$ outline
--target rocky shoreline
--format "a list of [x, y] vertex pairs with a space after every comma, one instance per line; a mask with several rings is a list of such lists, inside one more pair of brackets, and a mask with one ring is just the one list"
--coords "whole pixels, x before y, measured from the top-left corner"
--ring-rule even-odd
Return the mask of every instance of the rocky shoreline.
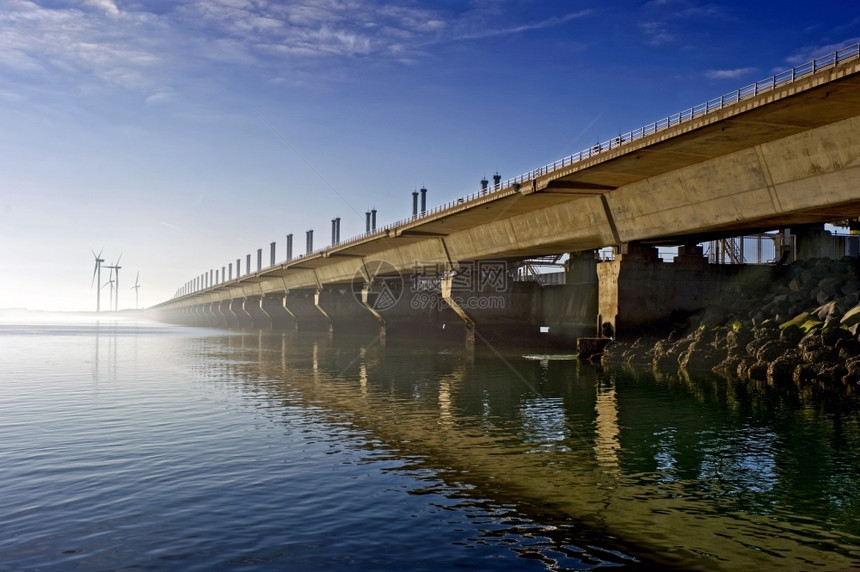
[[749, 267], [731, 284], [722, 289], [719, 297], [703, 311], [674, 326], [668, 335], [645, 335], [616, 340], [607, 346], [602, 355], [603, 364], [650, 364], [656, 368], [677, 368], [688, 371], [711, 370], [725, 377], [765, 381], [774, 385], [784, 384], [857, 385], [860, 379], [860, 258], [844, 257], [840, 260], [812, 259], [774, 267]]

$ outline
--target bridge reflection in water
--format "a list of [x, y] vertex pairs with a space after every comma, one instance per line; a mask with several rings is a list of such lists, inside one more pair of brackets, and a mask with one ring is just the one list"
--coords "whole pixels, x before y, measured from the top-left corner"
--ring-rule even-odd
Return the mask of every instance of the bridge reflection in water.
[[466, 494], [517, 507], [518, 512], [544, 522], [564, 523], [589, 538], [616, 545], [620, 552], [671, 566], [698, 569], [846, 569], [860, 564], [860, 407], [857, 397], [738, 384], [710, 375], [695, 378], [641, 371], [616, 371], [551, 356], [523, 356], [523, 351], [484, 348], [467, 360], [462, 352], [441, 346], [378, 345], [374, 338], [338, 338], [290, 333], [255, 332], [203, 339], [203, 351], [223, 359], [209, 361], [231, 378], [242, 381], [259, 398], [327, 411], [333, 424], [352, 434], [359, 433], [397, 457], [408, 460]]

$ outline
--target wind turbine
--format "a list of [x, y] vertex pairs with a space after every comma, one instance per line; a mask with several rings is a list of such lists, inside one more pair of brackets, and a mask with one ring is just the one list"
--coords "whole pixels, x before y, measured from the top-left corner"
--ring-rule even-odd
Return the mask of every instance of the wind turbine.
[[91, 248], [95, 261], [95, 265], [94, 269], [93, 278], [91, 284], [91, 288], [93, 284], [98, 284], [97, 293], [97, 312], [101, 311], [100, 310], [100, 293], [101, 287], [100, 276], [101, 264], [105, 260], [100, 258], [103, 250], [103, 248], [97, 256], [92, 248]]
[[[111, 279], [109, 282], [112, 286], [111, 285], [112, 298], [115, 291], [115, 299], [114, 310], [118, 312], [118, 303], [119, 281], [119, 269], [122, 267], [118, 265], [121, 259], [122, 253], [113, 265], [104, 267], [111, 269]], [[112, 277], [115, 272], [116, 276], [115, 285]]]
[[138, 303], [139, 299], [139, 297], [138, 299], [140, 284], [139, 286], [139, 270], [136, 275], [135, 285], [130, 288], [135, 290], [135, 309], [137, 310], [139, 305]]
[[[109, 302], [110, 310], [113, 310], [112, 306], [114, 295], [114, 284], [113, 273], [111, 272], [109, 279], [102, 287], [110, 285], [110, 295]], [[110, 268], [112, 267], [107, 267]]]

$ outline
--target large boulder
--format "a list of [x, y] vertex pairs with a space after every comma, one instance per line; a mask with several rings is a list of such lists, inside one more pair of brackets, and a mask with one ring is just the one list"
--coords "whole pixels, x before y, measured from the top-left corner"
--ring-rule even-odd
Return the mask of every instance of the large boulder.
[[858, 324], [860, 324], [860, 305], [857, 305], [845, 312], [843, 316], [840, 320], [840, 324], [844, 327], [849, 328]]
[[789, 352], [778, 357], [768, 364], [766, 374], [768, 382], [773, 385], [786, 385], [792, 382], [794, 373], [796, 369], [800, 364], [800, 360], [796, 351], [794, 352]]

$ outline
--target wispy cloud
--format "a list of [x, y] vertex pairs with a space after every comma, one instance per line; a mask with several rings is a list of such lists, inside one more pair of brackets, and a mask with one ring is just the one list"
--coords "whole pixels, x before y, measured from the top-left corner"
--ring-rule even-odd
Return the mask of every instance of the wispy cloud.
[[828, 43], [823, 45], [811, 46], [806, 47], [794, 53], [786, 59], [787, 63], [791, 66], [797, 66], [811, 61], [814, 59], [830, 54], [846, 46], [853, 44], [860, 43], [860, 36], [854, 36], [835, 43]]
[[644, 19], [640, 22], [639, 27], [649, 45], [656, 46], [673, 43], [683, 38], [683, 31], [688, 29], [691, 21], [700, 21], [724, 18], [726, 15], [723, 8], [715, 4], [709, 3], [700, 3], [694, 0], [652, 0], [643, 6]]
[[640, 22], [639, 27], [645, 36], [648, 44], [653, 46], [657, 46], [673, 42], [675, 39], [675, 35], [670, 32], [666, 23], [658, 21], [649, 21], [647, 22]]
[[704, 75], [710, 79], [722, 80], [720, 79], [737, 79], [753, 73], [757, 71], [757, 68], [753, 67], [745, 67], [741, 68], [724, 70], [707, 70]]
[[592, 14], [593, 10], [587, 9], [571, 13], [558, 17], [552, 17], [541, 21], [516, 25], [498, 29], [486, 29], [454, 36], [448, 39], [454, 41], [484, 39], [491, 37], [502, 36], [553, 27], [562, 25], [572, 20], [586, 17]]
[[48, 8], [32, 0], [4, 0], [4, 9], [0, 16], [0, 68], [27, 75], [18, 85], [27, 86], [40, 73], [43, 84], [100, 83], [140, 91], [148, 104], [170, 100], [179, 83], [214, 64], [263, 70], [272, 82], [296, 77], [301, 70], [318, 69], [320, 61], [347, 63], [355, 58], [410, 62], [423, 58], [429, 46], [443, 43], [481, 39], [557, 27], [592, 14], [589, 9], [511, 25], [491, 2], [466, 11], [363, 0], [294, 0], [288, 3], [271, 0], [191, 0], [157, 11], [147, 11], [145, 3], [118, 3], [114, 0], [85, 0], [73, 6], [65, 4]]

